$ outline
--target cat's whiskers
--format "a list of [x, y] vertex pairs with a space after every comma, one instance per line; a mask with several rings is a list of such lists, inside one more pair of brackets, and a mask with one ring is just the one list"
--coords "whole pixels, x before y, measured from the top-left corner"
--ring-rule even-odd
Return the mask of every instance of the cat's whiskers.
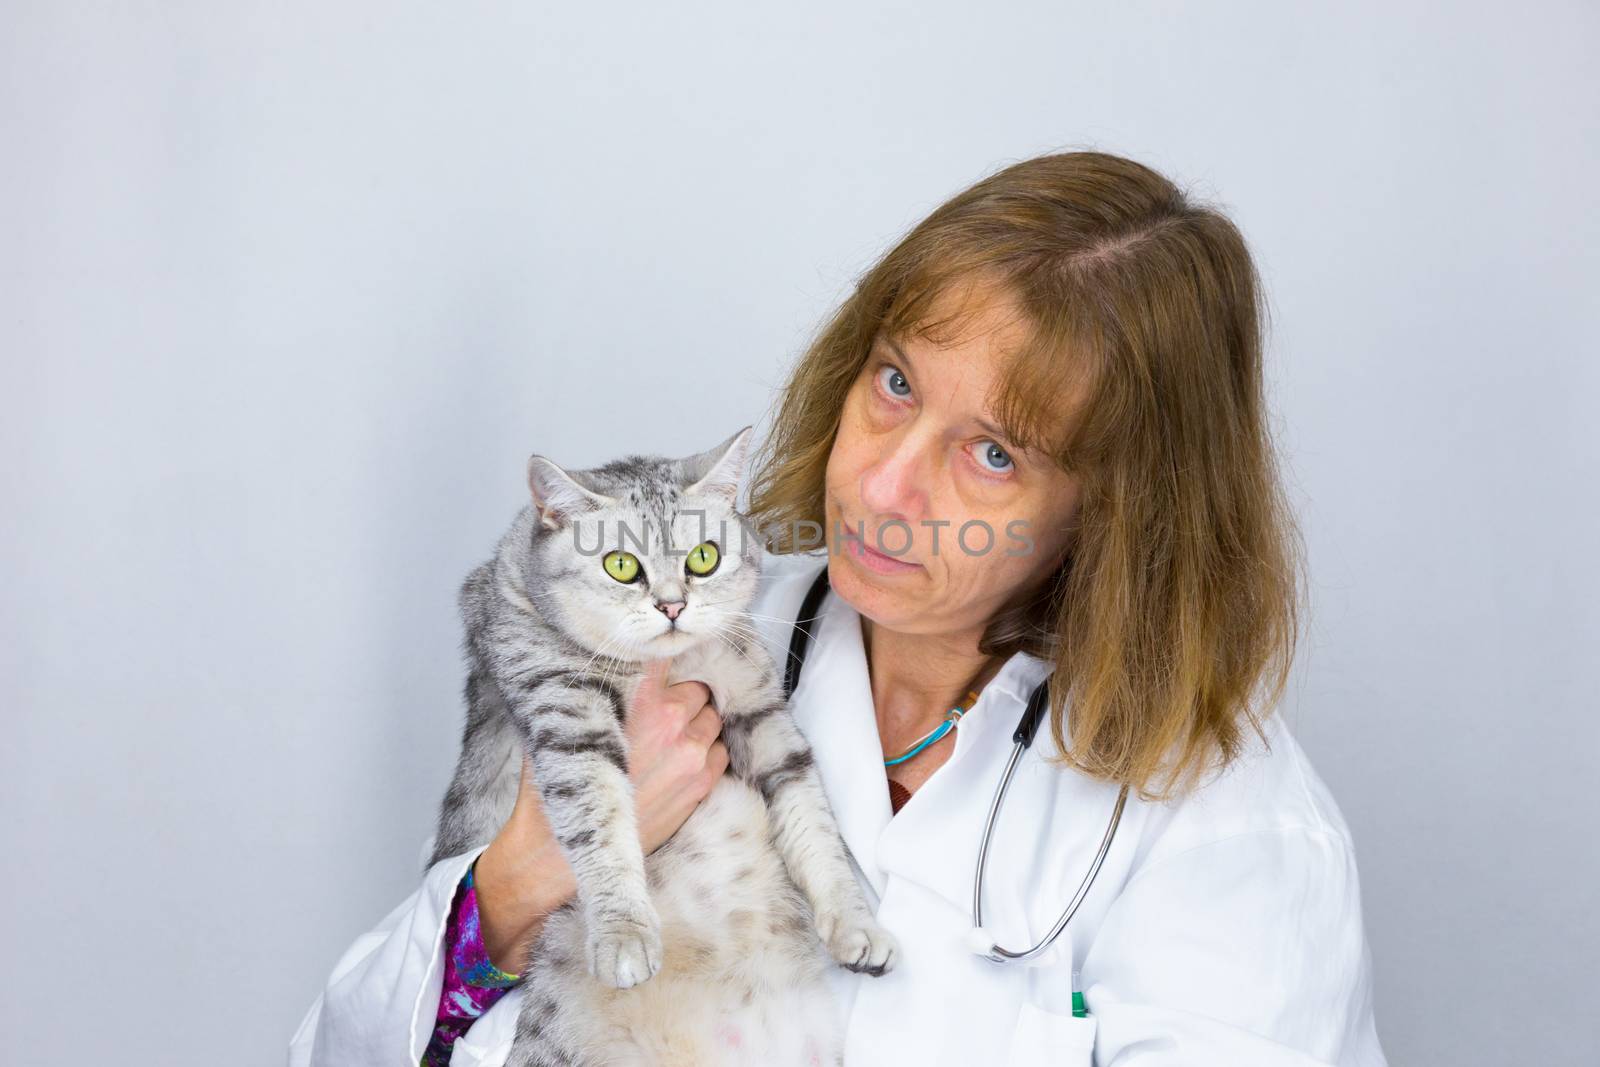
[[[736, 624], [730, 624], [730, 629], [734, 629], [736, 633], [746, 637], [758, 645], [764, 640], [764, 636], [754, 627], [735, 629]], [[740, 614], [753, 618], [757, 617], [755, 613], [744, 612]], [[787, 662], [787, 652], [781, 662]], [[793, 625], [798, 628], [798, 624], [785, 623], [788, 625]]]
[[[721, 641], [736, 655], [753, 666], [759, 666], [751, 656], [739, 648], [736, 642], [723, 632], [721, 627], [711, 629], [710, 633], [717, 639]], [[750, 636], [735, 633], [735, 636]]]
[[[754, 620], [759, 619], [780, 622], [786, 628], [792, 627], [798, 629], [806, 629], [799, 626], [797, 622], [793, 620], [783, 619], [745, 610], [738, 613], [743, 619]], [[743, 635], [758, 639], [762, 637], [760, 630], [751, 624]], [[808, 638], [814, 637], [814, 630], [806, 630]], [[813, 628], [818, 624], [813, 622]]]
[[[731, 621], [725, 626], [726, 630], [738, 636], [746, 638], [752, 645], [760, 647], [765, 639], [764, 635], [753, 627], [742, 627], [738, 623]], [[740, 653], [749, 662], [755, 663], [748, 654]], [[737, 652], [737, 647], [730, 642], [726, 642]]]
[[740, 615], [751, 619], [776, 622], [787, 626], [794, 620], [752, 611], [746, 609], [739, 612]]
[[615, 643], [619, 651], [625, 649], [629, 641], [619, 627], [607, 635], [599, 644], [586, 662], [583, 669], [585, 673], [592, 669], [596, 660], [604, 656], [607, 661], [600, 677], [608, 686], [612, 683], [615, 671], [622, 660], [616, 656], [612, 656], [608, 650]]

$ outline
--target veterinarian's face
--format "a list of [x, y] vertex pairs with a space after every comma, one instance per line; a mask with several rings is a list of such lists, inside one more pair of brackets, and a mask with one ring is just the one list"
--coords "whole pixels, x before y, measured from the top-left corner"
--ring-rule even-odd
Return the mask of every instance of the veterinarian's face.
[[[989, 290], [981, 311], [944, 347], [918, 337], [878, 337], [848, 395], [826, 470], [825, 528], [831, 586], [862, 615], [893, 630], [910, 633], [960, 633], [980, 628], [1014, 595], [1032, 587], [1055, 569], [1070, 541], [1080, 498], [1079, 482], [1039, 454], [1012, 447], [985, 402], [1025, 327], [1013, 302], [999, 290]], [[949, 309], [949, 296], [931, 311], [935, 320]]]

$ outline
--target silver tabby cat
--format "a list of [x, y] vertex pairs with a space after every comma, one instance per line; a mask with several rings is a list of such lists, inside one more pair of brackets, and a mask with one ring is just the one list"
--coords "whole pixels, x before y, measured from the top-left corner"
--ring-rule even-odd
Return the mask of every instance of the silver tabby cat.
[[[546, 816], [577, 880], [577, 899], [550, 915], [528, 959], [511, 1065], [712, 1064], [827, 1065], [841, 1055], [826, 971], [830, 961], [876, 976], [891, 968], [897, 946], [874, 919], [853, 873], [807, 745], [789, 715], [780, 676], [747, 613], [759, 579], [760, 543], [735, 508], [751, 426], [718, 446], [683, 460], [638, 455], [570, 474], [537, 454], [527, 465], [532, 502], [520, 512], [490, 560], [473, 571], [460, 591], [469, 669], [463, 749], [443, 804], [431, 864], [490, 842], [513, 808], [523, 752], [529, 754]], [[645, 858], [639, 843], [622, 724], [627, 702], [649, 661], [673, 656], [668, 682], [702, 680], [722, 720], [730, 770], [669, 841]]]

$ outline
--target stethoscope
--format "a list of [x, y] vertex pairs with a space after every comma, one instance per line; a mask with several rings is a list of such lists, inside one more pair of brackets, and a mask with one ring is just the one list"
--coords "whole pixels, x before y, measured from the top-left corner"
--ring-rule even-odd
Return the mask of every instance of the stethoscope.
[[[992, 836], [1011, 780], [1024, 751], [1031, 745], [1048, 706], [1048, 678], [1033, 689], [1012, 739], [1014, 745], [990, 806], [980, 844], [974, 879], [970, 943], [975, 953], [998, 963], [1026, 961], [1044, 953], [1062, 934], [1094, 883], [1111, 845], [1122, 815], [1129, 790], [1126, 784], [1122, 786], [1103, 837], [1090, 868], [1058, 920], [1042, 940], [1023, 950], [1009, 950], [997, 944], [983, 926], [984, 879]], [[811, 637], [810, 630], [820, 616], [821, 605], [829, 589], [828, 568], [824, 566], [808, 591], [794, 625], [785, 672], [785, 696], [789, 697], [797, 685]]]

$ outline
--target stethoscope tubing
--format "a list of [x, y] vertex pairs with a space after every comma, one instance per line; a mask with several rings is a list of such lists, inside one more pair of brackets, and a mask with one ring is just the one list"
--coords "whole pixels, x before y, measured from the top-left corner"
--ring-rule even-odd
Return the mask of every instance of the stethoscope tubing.
[[[1030, 747], [1048, 703], [1048, 683], [1047, 679], [1035, 688], [1013, 737], [1014, 745], [989, 808], [979, 849], [974, 876], [972, 917], [975, 932], [983, 930], [983, 890], [988, 854], [1001, 809], [1016, 769], [1023, 755]], [[1021, 951], [1006, 949], [990, 939], [988, 948], [977, 953], [996, 963], [1022, 962], [1043, 954], [1063, 933], [1094, 883], [1112, 844], [1128, 797], [1129, 785], [1123, 784], [1096, 855], [1078, 888], [1054, 925], [1042, 940]], [[829, 588], [826, 564], [809, 590], [796, 620], [785, 667], [784, 690], [786, 698], [791, 695], [797, 685], [811, 636], [810, 628], [820, 616], [822, 602]]]
[[[1095, 881], [1113, 840], [1123, 812], [1129, 790], [1125, 783], [1119, 792], [1112, 815], [1092, 863], [1080, 885], [1054, 925], [1042, 940], [1021, 951], [1007, 949], [992, 941], [984, 956], [995, 963], [1022, 962], [1040, 955], [1049, 949], [1064, 931]], [[974, 929], [983, 929], [983, 895], [984, 879], [990, 845], [1001, 808], [1017, 765], [1029, 745], [1027, 740], [1018, 740], [1014, 746], [989, 809], [981, 841], [975, 870], [972, 913]]]

